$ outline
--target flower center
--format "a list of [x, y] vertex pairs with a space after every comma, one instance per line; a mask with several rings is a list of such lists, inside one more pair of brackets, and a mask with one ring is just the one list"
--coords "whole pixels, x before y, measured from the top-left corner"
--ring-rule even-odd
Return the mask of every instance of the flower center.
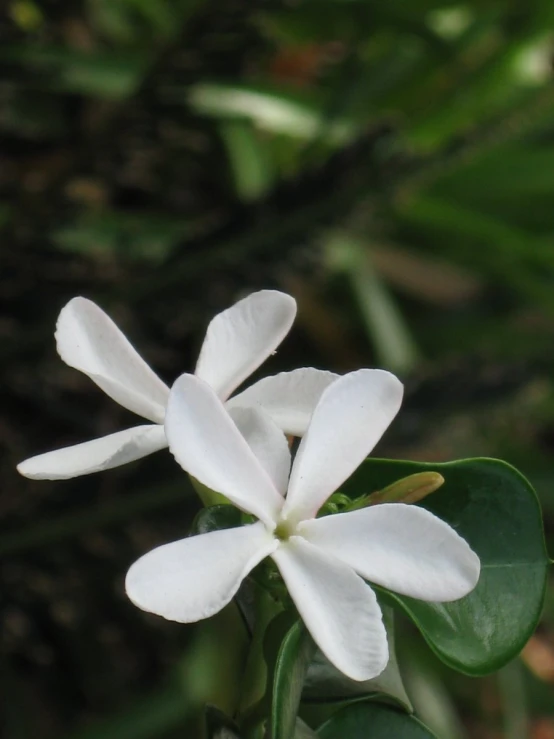
[[287, 519], [282, 519], [277, 525], [273, 533], [280, 541], [287, 541], [291, 535], [294, 535], [296, 527], [293, 522]]

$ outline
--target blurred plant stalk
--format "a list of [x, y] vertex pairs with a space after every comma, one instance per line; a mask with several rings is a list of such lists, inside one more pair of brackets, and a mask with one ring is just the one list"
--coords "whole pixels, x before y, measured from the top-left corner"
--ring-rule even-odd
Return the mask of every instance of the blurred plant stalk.
[[372, 263], [370, 249], [366, 242], [355, 235], [344, 231], [335, 231], [327, 234], [324, 240], [324, 251], [327, 264], [333, 269], [345, 273], [351, 285], [367, 335], [374, 347], [379, 365], [401, 375], [409, 374], [420, 364], [421, 356], [416, 344], [392, 295], [375, 270]]

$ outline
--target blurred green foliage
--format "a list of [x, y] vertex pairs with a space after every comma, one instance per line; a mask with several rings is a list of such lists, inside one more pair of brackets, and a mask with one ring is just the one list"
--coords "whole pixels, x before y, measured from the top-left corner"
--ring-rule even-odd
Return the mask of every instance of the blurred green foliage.
[[[364, 365], [389, 366], [408, 381], [407, 405], [380, 450], [385, 455], [436, 461], [479, 454], [503, 457], [521, 468], [539, 488], [552, 544], [554, 413], [554, 4], [549, 0], [305, 0], [251, 4], [241, 0], [7, 0], [0, 10], [0, 292], [1, 380], [5, 396], [0, 425], [5, 450], [0, 508], [0, 550], [3, 554], [2, 681], [6, 693], [5, 728], [8, 739], [64, 737], [75, 739], [203, 736], [203, 702], [231, 712], [241, 698], [228, 689], [230, 675], [240, 674], [246, 634], [233, 609], [212, 622], [183, 628], [148, 618], [125, 603], [121, 583], [128, 564], [154, 544], [183, 535], [199, 505], [168, 455], [92, 478], [54, 484], [16, 480], [14, 465], [27, 455], [121, 428], [126, 413], [106, 403], [54, 355], [52, 334], [57, 313], [68, 298], [85, 293], [108, 310], [167, 381], [191, 366], [207, 318], [247, 290], [272, 285], [293, 293], [300, 304], [298, 327], [273, 362], [274, 370], [312, 364], [342, 371]], [[512, 671], [476, 682], [446, 673], [405, 624], [401, 626], [399, 656], [423, 716], [445, 739], [478, 736], [541, 737], [553, 732], [554, 608], [549, 604], [541, 630]], [[305, 718], [314, 727], [326, 717], [306, 705]], [[434, 718], [423, 715], [432, 693]], [[414, 671], [409, 655], [416, 653], [422, 668]]]

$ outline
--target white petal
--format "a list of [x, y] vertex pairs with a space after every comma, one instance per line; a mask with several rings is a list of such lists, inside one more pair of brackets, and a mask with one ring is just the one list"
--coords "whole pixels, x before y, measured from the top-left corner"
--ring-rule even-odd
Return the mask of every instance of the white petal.
[[62, 310], [58, 319], [56, 333], [57, 349], [64, 362], [88, 375], [104, 392], [122, 406], [156, 423], [163, 423], [166, 404], [169, 392], [167, 387], [146, 364], [112, 320], [93, 302], [80, 296], [71, 300]]
[[309, 541], [353, 568], [364, 578], [398, 593], [427, 601], [452, 601], [467, 595], [477, 584], [480, 571], [479, 558], [453, 528], [425, 509], [413, 505], [395, 504], [380, 504], [363, 509], [302, 522], [298, 529]]
[[364, 369], [340, 377], [324, 391], [314, 412], [308, 429], [300, 444], [292, 469], [283, 516], [296, 520], [313, 517], [325, 501], [351, 474], [372, 450], [398, 411], [401, 403], [403, 386], [395, 376], [385, 371]]
[[272, 555], [301, 616], [316, 643], [332, 664], [353, 680], [365, 680], [375, 677], [383, 671], [388, 661], [388, 650], [386, 632], [383, 624], [381, 611], [373, 591], [351, 568], [323, 552], [299, 536], [293, 536], [283, 544]]
[[263, 290], [250, 295], [216, 316], [209, 325], [196, 367], [195, 374], [212, 386], [221, 399], [227, 399], [234, 389], [259, 366], [278, 346], [290, 330], [296, 314], [296, 304], [293, 298], [281, 292], [269, 290]]
[[144, 555], [132, 565], [127, 574], [125, 584], [127, 595], [134, 604], [143, 610], [162, 616], [167, 619], [185, 623], [197, 621], [209, 617], [221, 610], [234, 596], [244, 578], [263, 558], [272, 553], [278, 544], [261, 522], [251, 525], [232, 529], [220, 530], [187, 538], [161, 546]]
[[291, 456], [286, 436], [270, 417], [257, 409], [236, 407], [229, 410], [229, 414], [259, 461], [268, 474], [278, 491], [284, 496], [287, 488], [291, 462]]
[[71, 478], [113, 468], [138, 459], [168, 446], [162, 425], [142, 425], [90, 441], [32, 457], [16, 466], [21, 475], [33, 479], [47, 479], [54, 480]]
[[324, 390], [338, 378], [337, 374], [312, 368], [302, 368], [288, 372], [284, 372], [262, 379], [239, 394], [229, 399], [227, 407], [244, 406], [258, 407], [271, 416], [275, 422], [285, 433], [297, 436], [303, 436], [307, 428], [314, 410]]
[[204, 381], [192, 375], [184, 374], [176, 381], [171, 391], [166, 416], [165, 428], [170, 449], [177, 461], [187, 472], [209, 488], [224, 495], [240, 508], [256, 516], [270, 525], [275, 521], [283, 503], [283, 498], [239, 431], [212, 388]]

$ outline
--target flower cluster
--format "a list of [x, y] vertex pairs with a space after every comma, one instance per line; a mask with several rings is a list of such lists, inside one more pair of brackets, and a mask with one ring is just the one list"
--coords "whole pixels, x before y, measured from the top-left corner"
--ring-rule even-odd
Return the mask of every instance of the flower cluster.
[[[234, 597], [242, 581], [263, 558], [272, 557], [309, 632], [329, 661], [353, 680], [366, 680], [379, 674], [388, 662], [387, 640], [379, 605], [370, 583], [425, 601], [450, 601], [463, 597], [474, 588], [479, 577], [479, 559], [454, 529], [421, 507], [398, 503], [382, 504], [318, 518], [321, 507], [370, 453], [399, 410], [403, 391], [401, 382], [387, 371], [363, 369], [341, 377], [309, 368], [265, 378], [229, 400], [230, 394], [277, 346], [289, 330], [295, 315], [294, 299], [272, 290], [252, 294], [215, 318], [209, 327], [194, 375], [184, 373], [169, 390], [145, 364], [111, 320], [95, 304], [81, 298], [71, 301], [61, 313], [56, 335], [61, 358], [87, 375], [117, 402], [153, 421], [155, 425], [141, 426], [71, 448], [34, 457], [18, 466], [22, 473], [34, 478], [63, 478], [113, 467], [167, 446], [184, 470], [257, 520], [241, 527], [200, 534], [158, 547], [135, 562], [127, 573], [126, 588], [129, 598], [142, 609], [178, 622], [192, 622], [214, 615]], [[293, 461], [286, 434], [303, 436]]]

